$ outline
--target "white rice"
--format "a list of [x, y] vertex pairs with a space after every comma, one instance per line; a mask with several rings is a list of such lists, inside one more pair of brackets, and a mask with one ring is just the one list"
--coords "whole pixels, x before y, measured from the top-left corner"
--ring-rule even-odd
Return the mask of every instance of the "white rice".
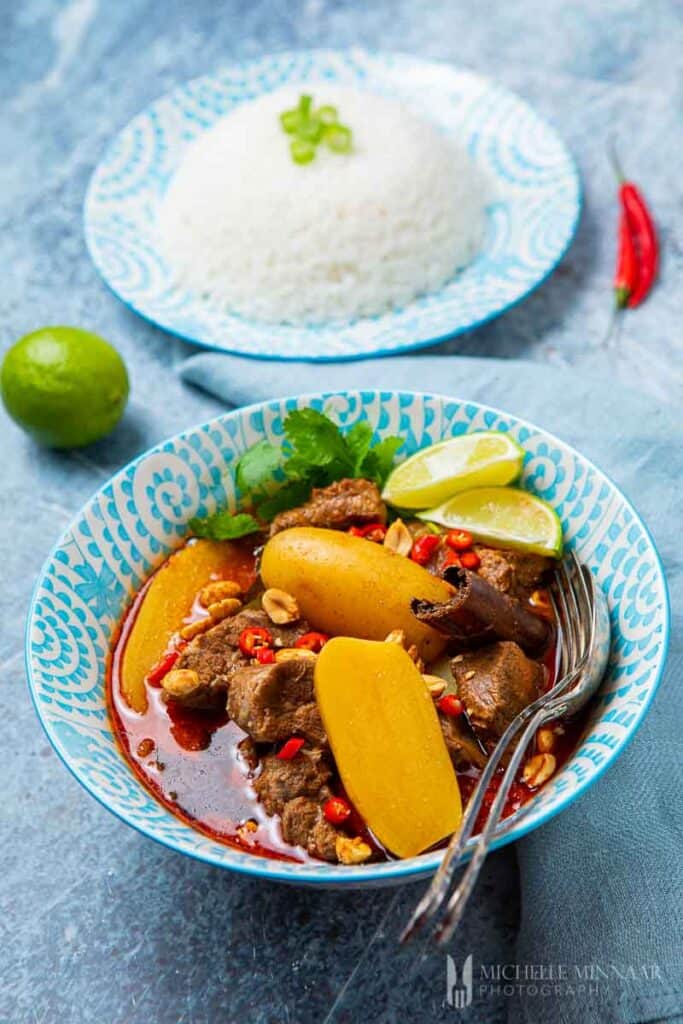
[[[159, 223], [162, 247], [181, 284], [222, 309], [261, 321], [305, 324], [374, 315], [403, 306], [421, 294], [438, 289], [473, 258], [483, 231], [483, 187], [464, 152], [399, 102], [369, 93], [320, 85], [284, 89], [239, 106], [191, 145], [163, 199]], [[301, 166], [291, 160], [288, 138], [280, 127], [279, 113], [297, 104], [299, 92], [312, 92], [315, 105], [334, 104], [342, 121], [353, 129], [353, 153], [338, 155], [319, 145], [314, 162]]]

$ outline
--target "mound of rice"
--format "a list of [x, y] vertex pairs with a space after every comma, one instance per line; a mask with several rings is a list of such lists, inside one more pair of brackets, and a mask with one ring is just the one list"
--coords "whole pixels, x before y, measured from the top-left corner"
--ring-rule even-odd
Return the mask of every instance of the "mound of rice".
[[[398, 102], [369, 93], [325, 86], [284, 89], [239, 106], [191, 145], [164, 197], [159, 220], [162, 247], [181, 284], [222, 309], [261, 321], [305, 324], [374, 315], [403, 306], [421, 294], [440, 288], [457, 270], [472, 259], [483, 231], [483, 188], [466, 156], [433, 126]], [[279, 113], [296, 105], [300, 91], [313, 91], [315, 105], [334, 104], [341, 120], [353, 130], [353, 152], [348, 155], [335, 154], [320, 144], [314, 161], [304, 166], [292, 162], [288, 138], [280, 128]]]

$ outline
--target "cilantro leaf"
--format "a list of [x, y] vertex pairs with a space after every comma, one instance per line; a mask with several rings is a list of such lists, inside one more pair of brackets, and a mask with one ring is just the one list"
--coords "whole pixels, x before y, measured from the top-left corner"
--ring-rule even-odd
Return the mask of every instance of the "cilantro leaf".
[[357, 475], [371, 479], [381, 488], [384, 484], [393, 467], [394, 456], [403, 444], [403, 439], [396, 436], [388, 436], [368, 451]]
[[189, 521], [189, 528], [193, 535], [197, 537], [215, 540], [233, 540], [262, 530], [262, 527], [254, 517], [246, 513], [232, 514], [226, 511], [220, 511], [211, 516], [205, 517], [195, 517]]
[[283, 456], [282, 450], [263, 439], [251, 447], [241, 456], [237, 464], [235, 482], [243, 494], [248, 494], [259, 490], [272, 481], [272, 477], [282, 464]]
[[309, 480], [292, 480], [281, 487], [270, 496], [260, 501], [257, 506], [257, 512], [263, 520], [270, 521], [280, 512], [294, 508], [306, 502], [310, 496], [312, 486]]
[[294, 410], [286, 418], [283, 425], [285, 434], [293, 449], [295, 455], [306, 462], [312, 467], [328, 466], [333, 463], [345, 475], [350, 475], [353, 471], [353, 460], [344, 437], [337, 426], [324, 414], [311, 408], [306, 408], [301, 410]]
[[373, 433], [371, 426], [367, 421], [360, 421], [351, 428], [345, 438], [346, 444], [353, 461], [353, 476], [359, 476], [363, 462], [371, 446]]
[[[286, 418], [283, 425], [285, 440], [281, 449], [264, 440], [259, 442], [246, 451], [238, 461], [236, 472], [236, 483], [242, 494], [249, 497], [261, 521], [270, 521], [279, 513], [301, 505], [308, 500], [314, 487], [323, 487], [346, 477], [371, 479], [381, 488], [393, 467], [394, 455], [404, 442], [398, 437], [389, 437], [372, 447], [373, 430], [369, 423], [362, 421], [356, 424], [344, 435], [328, 416], [312, 408], [292, 411]], [[191, 521], [190, 528], [196, 536], [218, 539], [234, 539], [259, 531], [263, 528], [253, 516], [243, 513], [232, 515], [224, 511], [203, 519], [196, 518]], [[284, 475], [286, 482], [278, 485]]]

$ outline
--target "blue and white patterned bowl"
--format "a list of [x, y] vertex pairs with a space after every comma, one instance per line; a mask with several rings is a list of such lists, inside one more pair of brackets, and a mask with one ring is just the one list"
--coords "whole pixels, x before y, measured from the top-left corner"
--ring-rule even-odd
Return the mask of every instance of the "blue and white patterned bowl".
[[[170, 92], [132, 120], [114, 140], [91, 178], [84, 210], [86, 241], [95, 264], [114, 292], [139, 313], [174, 333], [203, 346], [263, 358], [325, 360], [348, 359], [418, 348], [475, 327], [517, 303], [545, 279], [562, 257], [572, 239], [580, 213], [580, 184], [573, 160], [556, 132], [519, 98], [486, 78], [447, 64], [419, 60], [409, 56], [349, 51], [284, 52], [196, 79]], [[304, 83], [314, 89], [326, 81], [401, 97], [461, 140], [488, 185], [487, 227], [484, 245], [476, 260], [439, 291], [416, 300], [402, 310], [375, 317], [306, 328], [258, 323], [219, 311], [195, 295], [178, 287], [157, 243], [156, 221], [160, 200], [189, 143], [238, 104], [291, 83]]]
[[144, 789], [119, 752], [106, 711], [105, 670], [111, 638], [131, 598], [152, 570], [183, 540], [188, 518], [236, 501], [231, 472], [242, 451], [263, 438], [280, 441], [284, 416], [292, 409], [310, 406], [327, 410], [344, 428], [366, 419], [379, 437], [391, 433], [405, 438], [405, 456], [443, 438], [478, 429], [508, 430], [527, 451], [523, 484], [553, 504], [562, 520], [567, 540], [596, 575], [609, 601], [613, 640], [608, 672], [579, 748], [555, 778], [539, 793], [525, 814], [500, 842], [509, 842], [557, 814], [583, 792], [612, 764], [642, 721], [659, 682], [668, 646], [668, 603], [661, 563], [646, 528], [629, 502], [599, 470], [571, 448], [535, 426], [484, 405], [443, 397], [399, 392], [362, 391], [272, 401], [229, 413], [162, 443], [121, 470], [87, 503], [49, 556], [37, 583], [28, 619], [26, 649], [30, 687], [39, 717], [56, 751], [84, 787], [124, 821], [163, 844], [216, 865], [275, 880], [331, 885], [396, 884], [434, 872], [441, 855], [435, 854], [363, 867], [282, 863], [243, 853], [207, 838], [173, 816]]

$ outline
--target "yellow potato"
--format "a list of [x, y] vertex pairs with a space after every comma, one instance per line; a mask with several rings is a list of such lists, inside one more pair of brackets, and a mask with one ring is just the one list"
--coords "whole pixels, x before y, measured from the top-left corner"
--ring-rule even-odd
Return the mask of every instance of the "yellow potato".
[[212, 579], [235, 577], [240, 584], [245, 576], [245, 557], [240, 548], [229, 542], [200, 539], [183, 547], [168, 558], [153, 576], [143, 597], [125, 646], [121, 666], [121, 688], [124, 698], [133, 710], [142, 713], [147, 709], [145, 678], [166, 650], [173, 634], [179, 630], [200, 589]]
[[341, 637], [328, 641], [318, 657], [315, 670], [316, 699], [335, 760], [346, 791], [367, 824], [384, 846], [400, 857], [413, 857], [452, 833], [460, 824], [462, 812], [458, 782], [446, 747], [433, 702], [422, 677], [406, 651], [396, 644], [372, 642]]
[[422, 598], [437, 602], [447, 600], [451, 593], [449, 586], [416, 563], [375, 543], [338, 531], [307, 527], [283, 530], [267, 542], [262, 556], [261, 573], [265, 587], [277, 587], [295, 596], [302, 614], [314, 628], [332, 634], [382, 641], [391, 630], [404, 629], [409, 644], [416, 644], [421, 657], [428, 662], [443, 650], [446, 641], [435, 630], [417, 621], [410, 608], [412, 598]]

